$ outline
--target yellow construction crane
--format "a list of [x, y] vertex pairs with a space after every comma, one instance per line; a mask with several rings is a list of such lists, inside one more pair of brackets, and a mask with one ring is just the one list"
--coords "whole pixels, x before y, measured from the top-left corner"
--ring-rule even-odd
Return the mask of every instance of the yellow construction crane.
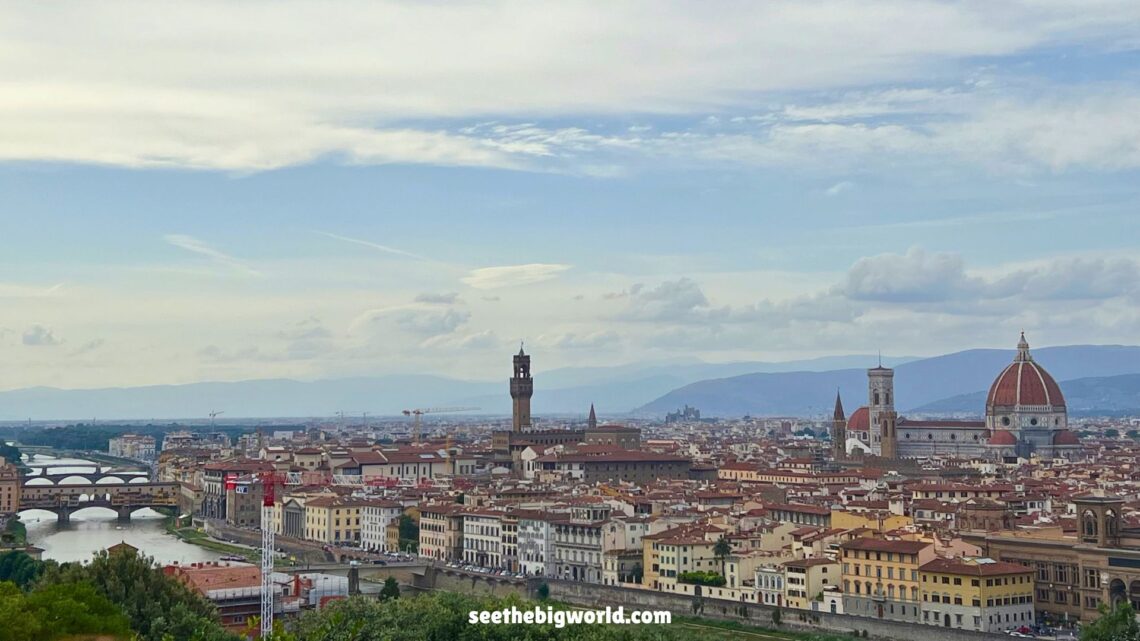
[[421, 418], [423, 414], [450, 413], [479, 410], [481, 408], [475, 407], [441, 407], [439, 408], [422, 408], [410, 410], [403, 410], [404, 416], [412, 416], [414, 420], [413, 433], [413, 443], [419, 444], [421, 440], [421, 435], [422, 423]]

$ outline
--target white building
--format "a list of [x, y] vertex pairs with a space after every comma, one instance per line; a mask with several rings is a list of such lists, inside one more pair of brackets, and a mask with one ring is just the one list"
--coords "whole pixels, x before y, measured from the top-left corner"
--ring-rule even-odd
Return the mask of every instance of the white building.
[[111, 456], [131, 459], [140, 461], [151, 462], [155, 460], [155, 438], [150, 436], [131, 434], [125, 434], [110, 439], [108, 449]]
[[387, 534], [387, 529], [390, 524], [399, 520], [403, 510], [401, 504], [394, 501], [379, 499], [373, 499], [363, 506], [361, 512], [361, 547], [367, 550], [382, 551], [388, 551]]
[[518, 528], [518, 554], [520, 566], [523, 572], [531, 576], [551, 576], [549, 563], [553, 560], [553, 536], [550, 523], [545, 517], [536, 516], [520, 516]]
[[782, 566], [766, 566], [756, 569], [755, 584], [758, 595], [758, 602], [770, 606], [780, 607], [784, 606], [784, 570]]
[[495, 569], [503, 567], [502, 532], [502, 513], [485, 510], [463, 513], [463, 558], [466, 563], [488, 568]]

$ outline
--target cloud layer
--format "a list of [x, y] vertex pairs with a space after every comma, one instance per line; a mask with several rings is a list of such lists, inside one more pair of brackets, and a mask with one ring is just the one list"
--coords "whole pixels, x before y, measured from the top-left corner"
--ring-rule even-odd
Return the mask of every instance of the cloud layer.
[[[333, 156], [350, 163], [419, 163], [610, 174], [640, 158], [679, 154], [690, 160], [769, 164], [789, 162], [815, 150], [828, 149], [838, 162], [856, 163], [864, 155], [919, 153], [949, 154], [987, 163], [1032, 160], [1035, 166], [1112, 168], [1137, 166], [1136, 91], [1121, 95], [1085, 90], [1053, 101], [975, 81], [971, 91], [947, 90], [944, 78], [974, 62], [1074, 45], [1099, 53], [1128, 48], [1140, 40], [1140, 9], [1132, 1], [963, 3], [834, 0], [808, 5], [793, 2], [735, 3], [710, 12], [691, 2], [630, 2], [600, 13], [592, 2], [562, 2], [556, 6], [501, 0], [485, 3], [297, 2], [284, 12], [275, 3], [197, 3], [171, 7], [139, 2], [104, 5], [21, 4], [10, 8], [0, 34], [7, 46], [0, 68], [0, 159], [79, 162], [136, 167], [172, 166], [239, 171], [265, 170]], [[695, 119], [664, 128], [636, 126], [624, 132], [585, 125], [593, 115], [689, 115]], [[710, 114], [768, 125], [756, 129], [706, 131], [693, 122]], [[816, 96], [806, 105], [780, 96], [897, 84], [880, 93]], [[536, 118], [582, 121], [572, 126], [547, 127], [533, 124]], [[928, 116], [916, 123], [889, 117], [922, 111]], [[888, 117], [885, 123], [851, 122], [869, 116]], [[944, 86], [907, 87], [933, 78]]]

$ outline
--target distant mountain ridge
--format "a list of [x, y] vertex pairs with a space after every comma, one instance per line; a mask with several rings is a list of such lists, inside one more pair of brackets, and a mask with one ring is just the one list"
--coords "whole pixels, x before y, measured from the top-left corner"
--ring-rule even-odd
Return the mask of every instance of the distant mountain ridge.
[[[637, 415], [659, 416], [686, 404], [699, 408], [704, 416], [801, 416], [825, 414], [833, 407], [836, 390], [840, 391], [849, 412], [866, 403], [867, 386], [865, 368], [815, 372], [757, 373], [695, 382], [672, 391], [638, 409]], [[901, 411], [925, 411], [930, 404], [954, 397], [966, 397], [988, 389], [1001, 370], [1012, 361], [1015, 350], [976, 349], [908, 362], [895, 367], [896, 404]], [[1140, 347], [1112, 345], [1080, 345], [1032, 349], [1033, 357], [1059, 381], [1116, 376], [1124, 374], [1140, 374]], [[984, 391], [979, 404], [976, 396], [945, 404], [943, 411], [983, 413]]]
[[[473, 381], [429, 375], [395, 375], [311, 381], [276, 379], [73, 390], [39, 387], [0, 392], [0, 420], [74, 420], [107, 419], [156, 420], [203, 417], [213, 410], [224, 410], [226, 418], [332, 416], [340, 410], [348, 414], [397, 415], [406, 408], [464, 405], [482, 408], [473, 414], [509, 415], [511, 405], [506, 382], [510, 372], [508, 355], [501, 382]], [[592, 402], [604, 416], [625, 413], [676, 388], [701, 379], [761, 371], [776, 372], [800, 369], [826, 369], [870, 361], [871, 356], [857, 355], [784, 362], [707, 363], [700, 361], [641, 363], [606, 367], [541, 369], [541, 354], [535, 356], [535, 391], [532, 404], [536, 415], [567, 414], [585, 416]], [[890, 362], [906, 362], [907, 357], [895, 357]]]
[[[1069, 414], [1140, 414], [1140, 374], [1125, 374], [1116, 376], [1083, 378], [1059, 382]], [[968, 394], [957, 395], [915, 408], [913, 412], [933, 415], [959, 413], [984, 406], [988, 392], [984, 390]]]

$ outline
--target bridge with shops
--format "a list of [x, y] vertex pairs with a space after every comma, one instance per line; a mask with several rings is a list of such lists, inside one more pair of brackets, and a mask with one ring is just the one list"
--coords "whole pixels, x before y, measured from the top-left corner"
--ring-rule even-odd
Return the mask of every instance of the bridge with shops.
[[138, 483], [128, 482], [103, 484], [74, 483], [50, 485], [24, 485], [20, 490], [19, 511], [36, 509], [54, 512], [60, 524], [69, 522], [72, 514], [81, 510], [91, 508], [105, 508], [117, 511], [119, 520], [128, 521], [134, 511], [145, 508], [158, 509], [177, 509], [180, 491], [178, 483]]

